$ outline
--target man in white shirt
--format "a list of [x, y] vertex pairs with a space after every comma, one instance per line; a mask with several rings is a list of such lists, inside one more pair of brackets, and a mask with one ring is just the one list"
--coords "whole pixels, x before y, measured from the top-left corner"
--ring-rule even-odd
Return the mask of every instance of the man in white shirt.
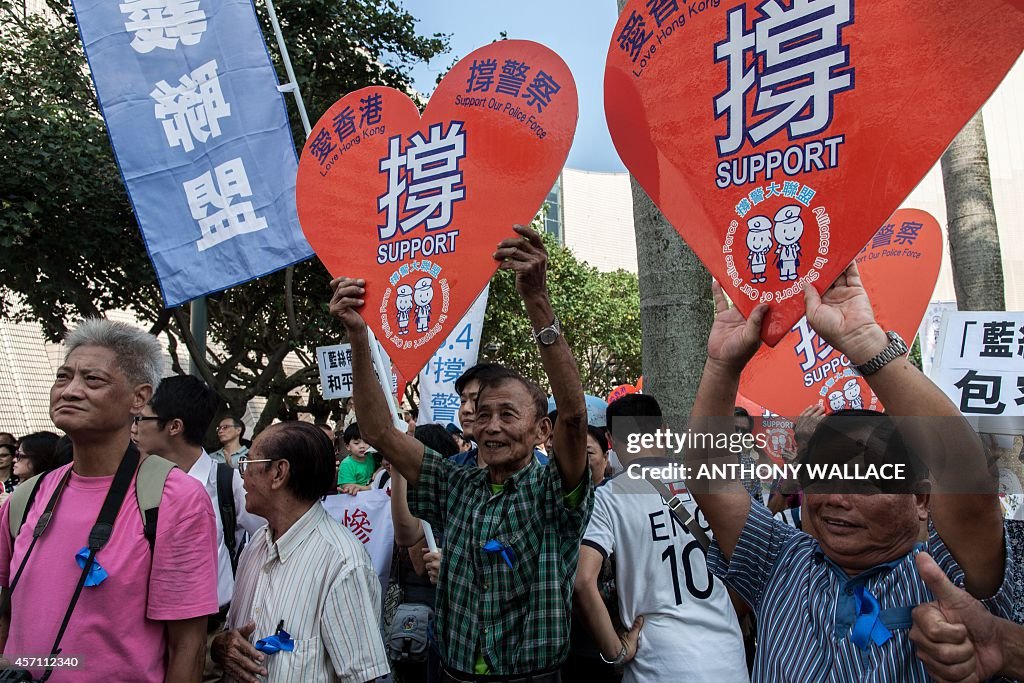
[[333, 444], [320, 428], [305, 422], [286, 422], [270, 426], [253, 441], [249, 457], [240, 461], [250, 512], [264, 516], [268, 523], [244, 550], [239, 562], [235, 591], [227, 619], [228, 629], [215, 637], [211, 653], [231, 679], [272, 683], [364, 683], [388, 674], [390, 669], [380, 631], [381, 599], [380, 582], [363, 545], [344, 525], [329, 516], [320, 499], [335, 491]]
[[[663, 424], [659, 405], [651, 395], [631, 394], [612, 403], [607, 410], [609, 430], [626, 471], [597, 487], [594, 510], [582, 542], [575, 586], [575, 607], [591, 631], [605, 661], [625, 666], [623, 683], [670, 680], [745, 683], [748, 679], [743, 640], [735, 611], [725, 585], [711, 574], [706, 563], [705, 532], [698, 536], [676, 521], [658, 490], [640, 474], [639, 466], [663, 467], [670, 462], [660, 453], [644, 452], [627, 445], [629, 433], [658, 430]], [[598, 592], [597, 580], [603, 560], [614, 553], [619, 610], [624, 624], [614, 624]], [[681, 513], [695, 515], [695, 523], [704, 521], [682, 482], [666, 482], [670, 490], [684, 503]]]
[[[217, 593], [220, 612], [209, 619], [209, 633], [215, 633], [224, 623], [234, 587], [234, 565], [246, 534], [253, 535], [266, 521], [246, 511], [245, 493], [241, 477], [236, 469], [229, 470], [231, 498], [222, 509], [218, 487], [218, 467], [202, 446], [202, 440], [213, 418], [217, 405], [217, 396], [204, 382], [192, 376], [182, 375], [163, 379], [137, 419], [136, 440], [144, 452], [159, 455], [172, 462], [203, 485], [212, 503], [216, 524], [218, 556], [217, 577]], [[225, 523], [233, 530], [230, 544], [225, 536]], [[214, 675], [211, 662], [207, 672]]]

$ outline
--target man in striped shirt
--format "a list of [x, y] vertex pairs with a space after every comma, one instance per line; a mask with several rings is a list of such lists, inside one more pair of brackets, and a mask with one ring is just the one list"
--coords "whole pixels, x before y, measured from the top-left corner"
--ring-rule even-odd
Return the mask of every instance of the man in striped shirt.
[[269, 427], [255, 439], [248, 454], [238, 461], [246, 492], [246, 509], [268, 520], [241, 554], [226, 629], [213, 640], [212, 658], [223, 666], [228, 678], [244, 682], [366, 683], [390, 672], [379, 628], [381, 607], [380, 583], [366, 550], [347, 528], [329, 516], [319, 499], [335, 491], [333, 443], [319, 427], [305, 422], [286, 422]]
[[[891, 415], [909, 416], [898, 422], [860, 410], [852, 425], [842, 424], [842, 418], [827, 418], [812, 437], [804, 467], [810, 462], [903, 464], [913, 476], [912, 452], [934, 473], [931, 483], [910, 475], [902, 491], [877, 478], [848, 490], [851, 481], [835, 484], [804, 479], [803, 533], [771, 517], [765, 507], [751, 500], [738, 480], [713, 482], [702, 490], [692, 478], [691, 489], [715, 534], [708, 565], [752, 606], [758, 618], [758, 642], [753, 681], [928, 681], [928, 676], [909, 639], [912, 607], [934, 599], [914, 564], [921, 522], [929, 521], [928, 551], [953, 583], [962, 586], [999, 617], [1007, 614], [1011, 597], [1004, 578], [1008, 560], [999, 503], [980, 440], [947, 397], [903, 356], [907, 347], [878, 326], [855, 264], [851, 265], [822, 296], [810, 286], [805, 289], [807, 320], [817, 334], [856, 364]], [[756, 306], [748, 320], [729, 306], [717, 282], [714, 287], [717, 314], [708, 342], [708, 357], [689, 426], [696, 432], [729, 433], [731, 417], [742, 370], [760, 346], [760, 329], [768, 307]], [[713, 460], [727, 463], [729, 452], [692, 448], [688, 464], [692, 469]]]
[[544, 393], [514, 373], [482, 383], [475, 405], [474, 433], [485, 468], [462, 467], [442, 458], [390, 422], [384, 396], [372, 371], [365, 324], [356, 309], [364, 305], [365, 281], [345, 278], [335, 279], [330, 311], [345, 323], [352, 346], [354, 393], [359, 399], [361, 431], [408, 481], [410, 512], [446, 532], [437, 593], [437, 630], [445, 681], [503, 681], [507, 683], [557, 683], [559, 666], [567, 657], [572, 592], [580, 539], [588, 521], [593, 499], [586, 453], [587, 413], [579, 372], [550, 304], [545, 278], [547, 255], [537, 232], [516, 226], [517, 237], [501, 241], [494, 256], [516, 274], [516, 286], [535, 330], [534, 334], [560, 415], [553, 432], [557, 459], [545, 467], [534, 461], [533, 445], [544, 442], [552, 430]]

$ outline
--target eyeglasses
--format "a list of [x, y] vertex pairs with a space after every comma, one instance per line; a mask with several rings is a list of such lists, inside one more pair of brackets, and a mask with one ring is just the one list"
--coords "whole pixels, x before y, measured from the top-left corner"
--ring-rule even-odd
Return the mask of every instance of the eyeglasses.
[[230, 425], [219, 425], [216, 427], [216, 431], [221, 431], [231, 429], [239, 429], [239, 428], [232, 424]]
[[134, 425], [138, 426], [140, 422], [147, 421], [156, 420], [160, 420], [160, 417], [156, 416], [133, 415], [132, 420]]
[[265, 459], [251, 459], [247, 456], [241, 456], [238, 460], [238, 469], [240, 474], [244, 474], [249, 464], [272, 462], [281, 458]]

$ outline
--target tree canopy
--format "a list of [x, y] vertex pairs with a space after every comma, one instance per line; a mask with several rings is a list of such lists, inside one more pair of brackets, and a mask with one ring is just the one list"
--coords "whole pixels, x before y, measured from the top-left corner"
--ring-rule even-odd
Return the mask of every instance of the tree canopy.
[[[187, 307], [165, 310], [112, 150], [92, 85], [73, 14], [67, 0], [46, 0], [51, 14], [27, 14], [22, 3], [0, 0], [0, 154], [5, 170], [0, 187], [0, 315], [38, 321], [49, 339], [60, 340], [75, 320], [126, 308], [158, 332], [166, 333], [176, 372], [183, 372], [187, 346], [192, 347]], [[238, 416], [256, 395], [268, 399], [256, 430], [276, 418], [292, 418], [304, 410], [323, 420], [336, 405], [320, 400], [313, 347], [338, 341], [342, 330], [327, 313], [329, 275], [317, 259], [312, 260], [209, 297], [209, 349], [199, 371], [223, 399], [225, 411]], [[315, 121], [340, 95], [372, 84], [392, 86], [412, 93], [410, 67], [448, 51], [446, 35], [419, 36], [414, 18], [392, 0], [297, 0], [276, 8], [310, 121]], [[601, 273], [579, 262], [566, 249], [550, 243], [552, 298], [580, 364], [585, 386], [591, 392], [604, 393], [616, 378], [635, 380], [639, 372], [639, 326], [636, 277], [627, 273]], [[538, 381], [544, 379], [527, 321], [509, 273], [500, 272], [493, 283], [482, 346], [495, 350], [489, 357], [516, 366]], [[286, 79], [263, 3], [256, 6], [281, 83]], [[297, 147], [305, 138], [292, 97], [286, 99]], [[289, 392], [305, 384], [311, 391], [307, 402], [299, 406]], [[301, 368], [286, 372], [285, 356], [299, 359]]]

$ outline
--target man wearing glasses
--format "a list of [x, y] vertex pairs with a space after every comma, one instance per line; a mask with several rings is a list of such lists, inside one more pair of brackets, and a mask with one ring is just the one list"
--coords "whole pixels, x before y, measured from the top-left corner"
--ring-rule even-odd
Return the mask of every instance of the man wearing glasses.
[[245, 424], [239, 419], [232, 417], [226, 417], [221, 420], [216, 429], [217, 438], [223, 447], [209, 455], [215, 463], [225, 463], [237, 469], [239, 459], [248, 453], [248, 448], [240, 442], [245, 432]]
[[[252, 537], [266, 521], [246, 512], [243, 485], [238, 471], [215, 464], [202, 446], [202, 441], [215, 412], [218, 401], [216, 395], [205, 382], [191, 375], [179, 375], [163, 379], [140, 415], [135, 416], [137, 445], [146, 452], [158, 455], [172, 462], [202, 484], [212, 504], [217, 524], [217, 592], [220, 609], [217, 615], [211, 616], [208, 626], [210, 633], [216, 632], [224, 624], [234, 585], [234, 567], [247, 532]], [[211, 662], [207, 662], [206, 679], [221, 677]], [[221, 490], [229, 496], [222, 506]], [[230, 478], [218, 481], [228, 474]]]
[[226, 629], [213, 640], [212, 655], [231, 679], [249, 682], [362, 683], [387, 674], [390, 669], [380, 632], [380, 582], [363, 545], [346, 527], [328, 515], [320, 500], [335, 490], [333, 447], [322, 429], [305, 422], [286, 422], [270, 426], [254, 440], [250, 454], [239, 459], [239, 467], [244, 479], [248, 512], [267, 518], [267, 524], [241, 553]]

